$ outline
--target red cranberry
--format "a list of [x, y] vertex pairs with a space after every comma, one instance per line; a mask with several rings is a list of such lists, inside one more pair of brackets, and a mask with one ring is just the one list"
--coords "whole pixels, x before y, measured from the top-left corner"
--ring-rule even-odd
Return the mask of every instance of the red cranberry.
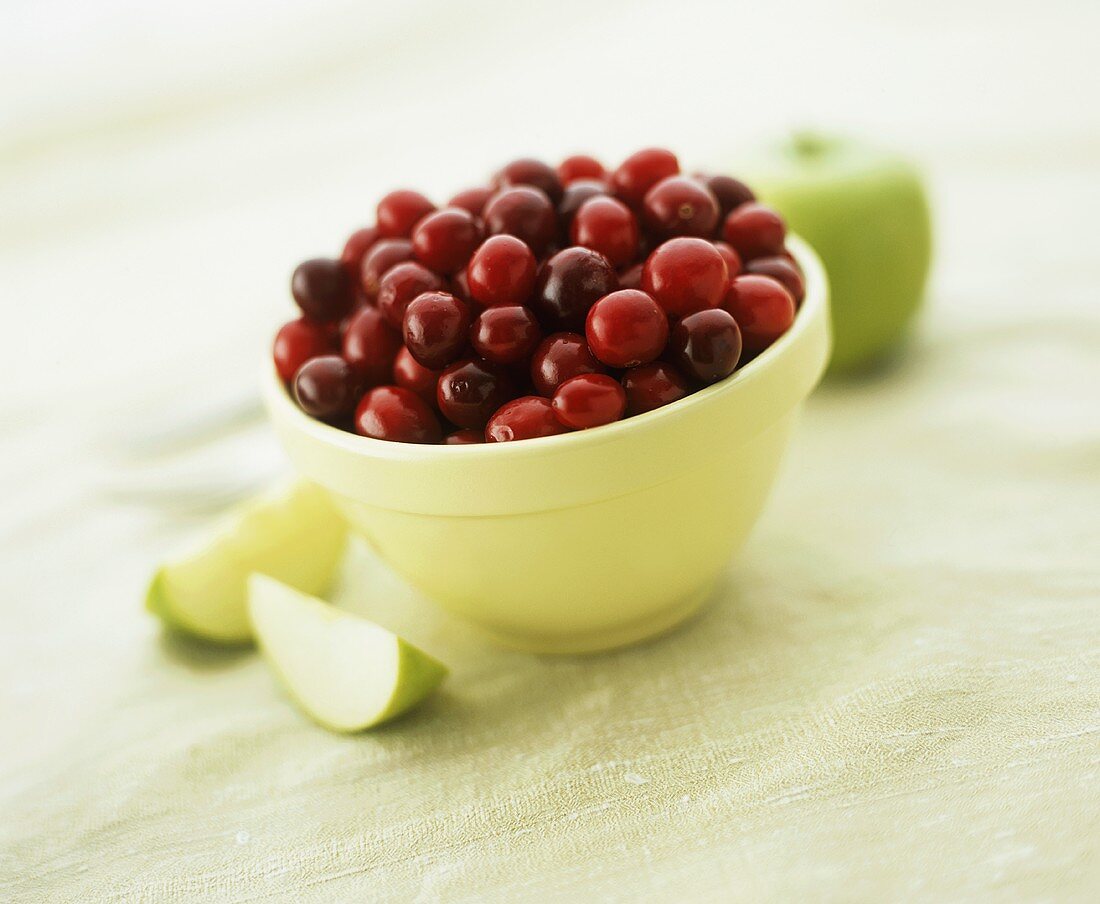
[[632, 367], [655, 360], [664, 349], [668, 336], [668, 319], [661, 307], [648, 295], [641, 291], [628, 289], [614, 292], [597, 301], [589, 311], [586, 323], [586, 338], [592, 353], [603, 363], [616, 368]]
[[470, 307], [453, 295], [445, 292], [427, 292], [415, 298], [406, 309], [403, 326], [404, 343], [415, 359], [428, 368], [440, 369], [458, 359], [466, 348], [471, 321]]
[[464, 268], [482, 239], [480, 224], [469, 211], [456, 207], [445, 209], [429, 214], [417, 223], [412, 234], [414, 252], [418, 259], [438, 273], [452, 274]]
[[555, 240], [557, 232], [557, 220], [554, 207], [544, 191], [525, 185], [503, 189], [489, 200], [484, 211], [486, 230], [490, 235], [505, 234], [512, 235], [524, 241], [537, 256], [541, 256]]
[[348, 238], [340, 257], [341, 262], [353, 282], [357, 282], [362, 260], [366, 252], [370, 249], [380, 236], [378, 229], [374, 226], [368, 226], [353, 232]]
[[796, 305], [801, 303], [805, 295], [805, 286], [803, 274], [797, 264], [786, 256], [774, 256], [757, 258], [750, 261], [745, 269], [747, 273], [771, 277], [779, 282], [791, 293]]
[[362, 385], [360, 377], [342, 357], [333, 354], [313, 358], [303, 364], [294, 377], [293, 388], [294, 397], [302, 410], [311, 416], [321, 420], [330, 421], [338, 420], [347, 415], [354, 409], [361, 393]]
[[643, 210], [646, 227], [658, 236], [694, 236], [710, 238], [714, 235], [719, 221], [719, 204], [712, 192], [702, 182], [683, 176], [670, 176], [657, 183], [645, 194]]
[[744, 261], [758, 257], [778, 254], [783, 251], [786, 229], [785, 223], [778, 213], [764, 205], [754, 202], [749, 202], [739, 206], [727, 216], [723, 229], [723, 238], [736, 249]]
[[338, 321], [348, 313], [354, 301], [353, 285], [340, 261], [329, 259], [318, 258], [302, 262], [294, 271], [291, 281], [291, 291], [294, 299], [305, 316], [314, 321]]
[[442, 433], [439, 421], [433, 410], [415, 393], [407, 389], [395, 386], [382, 386], [371, 390], [364, 395], [355, 412], [355, 427], [357, 432], [365, 436], [391, 441], [428, 444], [439, 443]]
[[669, 349], [679, 366], [691, 376], [704, 383], [712, 383], [722, 379], [734, 371], [740, 358], [742, 347], [742, 339], [738, 324], [728, 312], [722, 309], [708, 309], [687, 315], [674, 326], [670, 336]]
[[670, 364], [660, 361], [629, 369], [623, 376], [622, 383], [626, 395], [627, 407], [627, 415], [632, 416], [644, 413], [674, 402], [690, 394], [692, 390], [686, 377]]
[[485, 438], [487, 442], [504, 442], [529, 439], [560, 434], [570, 431], [555, 416], [551, 404], [547, 399], [537, 396], [524, 396], [507, 403], [494, 413], [487, 423], [485, 430]]
[[479, 314], [471, 329], [471, 344], [482, 357], [497, 364], [514, 364], [527, 358], [539, 343], [542, 335], [536, 319], [530, 310], [520, 305], [508, 305], [488, 308]]
[[638, 263], [623, 271], [619, 276], [619, 285], [621, 289], [641, 289], [642, 281], [643, 264]]
[[590, 179], [579, 179], [567, 186], [557, 209], [560, 223], [564, 234], [568, 235], [576, 213], [585, 202], [594, 197], [610, 195], [610, 188], [606, 183], [600, 180]]
[[485, 442], [484, 432], [477, 429], [466, 428], [454, 432], [446, 436], [442, 442], [446, 445], [454, 445], [481, 444]]
[[593, 179], [601, 180], [606, 176], [606, 172], [602, 164], [593, 157], [586, 155], [573, 155], [562, 161], [556, 169], [560, 180], [567, 187], [578, 180]]
[[383, 197], [377, 206], [377, 226], [381, 235], [388, 237], [408, 237], [419, 220], [436, 209], [433, 203], [422, 194], [409, 190], [396, 190]]
[[452, 293], [467, 303], [471, 303], [473, 300], [470, 291], [468, 280], [468, 269], [463, 269], [453, 276], [450, 284]]
[[529, 246], [519, 239], [511, 235], [497, 235], [486, 240], [475, 252], [466, 271], [470, 294], [473, 299], [483, 306], [520, 304], [526, 301], [534, 287], [536, 275], [536, 260]]
[[681, 170], [676, 156], [669, 151], [657, 148], [649, 148], [637, 152], [626, 159], [611, 175], [611, 184], [617, 196], [630, 206], [637, 209], [642, 206], [645, 194], [657, 183], [666, 177], [678, 174]]
[[583, 374], [565, 381], [559, 385], [553, 397], [552, 404], [555, 416], [566, 426], [576, 429], [584, 429], [606, 425], [622, 418], [626, 407], [626, 396], [623, 388], [617, 380], [605, 374]]
[[711, 243], [703, 239], [688, 237], [678, 237], [663, 243], [649, 256], [644, 265], [642, 281], [643, 287], [670, 316], [681, 316], [719, 305], [730, 282], [724, 258]]
[[330, 325], [318, 323], [302, 318], [286, 322], [277, 332], [273, 346], [273, 357], [277, 373], [284, 382], [290, 381], [299, 368], [308, 360], [334, 351], [335, 347], [334, 331]]
[[733, 279], [723, 306], [737, 322], [741, 330], [746, 351], [753, 353], [761, 351], [769, 346], [792, 325], [795, 318], [795, 302], [789, 291], [780, 283], [771, 277], [759, 275], [744, 275]]
[[637, 253], [639, 240], [639, 228], [635, 216], [625, 204], [612, 197], [593, 197], [583, 203], [573, 218], [570, 232], [572, 243], [600, 252], [614, 267], [622, 266], [631, 262]]
[[587, 248], [573, 247], [559, 252], [544, 262], [539, 271], [530, 304], [545, 325], [555, 329], [582, 330], [590, 307], [600, 298], [619, 288], [614, 267], [600, 254]]
[[362, 307], [349, 321], [344, 332], [342, 348], [343, 357], [361, 376], [366, 386], [378, 385], [389, 381], [395, 358], [401, 347], [401, 336], [386, 321], [381, 312], [372, 307]]
[[373, 301], [379, 293], [381, 279], [391, 267], [413, 258], [413, 250], [411, 242], [406, 239], [381, 239], [373, 245], [363, 258], [360, 271], [360, 282], [361, 288], [366, 297]]
[[413, 391], [431, 405], [435, 405], [436, 387], [441, 371], [426, 368], [415, 359], [406, 347], [402, 346], [394, 360], [393, 369], [393, 382], [400, 387]]
[[732, 246], [723, 241], [714, 241], [714, 246], [725, 260], [730, 280], [741, 273], [743, 266], [740, 256]]
[[480, 359], [469, 358], [458, 362], [445, 369], [440, 377], [437, 388], [437, 403], [444, 416], [459, 427], [482, 428], [491, 415], [513, 396], [513, 385], [506, 372], [497, 365]]
[[447, 206], [465, 209], [476, 217], [480, 217], [488, 200], [495, 193], [491, 188], [483, 186], [467, 189], [459, 192], [450, 199]]
[[583, 336], [576, 333], [561, 332], [547, 337], [536, 349], [531, 360], [531, 378], [535, 389], [542, 396], [551, 397], [561, 383], [568, 379], [584, 373], [602, 373], [605, 369], [592, 353]]
[[755, 195], [744, 183], [737, 179], [724, 175], [714, 175], [712, 176], [698, 176], [707, 186], [717, 199], [720, 207], [720, 217], [725, 218], [729, 212], [744, 203], [755, 200]]
[[444, 285], [441, 278], [421, 264], [411, 261], [407, 261], [396, 265], [389, 269], [381, 279], [377, 300], [377, 306], [389, 323], [397, 329], [402, 328], [405, 311], [410, 303], [420, 294], [443, 289]]
[[524, 158], [509, 162], [497, 175], [496, 182], [500, 188], [523, 185], [532, 186], [541, 190], [556, 204], [562, 197], [562, 183], [556, 171], [545, 163], [534, 159]]

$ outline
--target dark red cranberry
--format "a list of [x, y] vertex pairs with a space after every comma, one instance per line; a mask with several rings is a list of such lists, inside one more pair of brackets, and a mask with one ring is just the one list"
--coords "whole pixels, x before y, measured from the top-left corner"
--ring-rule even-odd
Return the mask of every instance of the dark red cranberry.
[[605, 369], [592, 353], [588, 346], [584, 336], [576, 333], [562, 332], [547, 337], [536, 349], [531, 360], [531, 377], [534, 388], [542, 396], [551, 397], [559, 385], [566, 380], [584, 373], [602, 373]]
[[520, 304], [526, 301], [534, 288], [537, 266], [534, 254], [526, 243], [511, 235], [497, 235], [486, 240], [475, 252], [466, 271], [468, 286], [472, 298], [483, 306]]
[[621, 289], [640, 289], [642, 284], [642, 278], [643, 264], [638, 263], [621, 272], [619, 276], [619, 285]]
[[643, 213], [647, 229], [660, 237], [691, 236], [710, 238], [715, 234], [719, 221], [719, 204], [712, 192], [702, 182], [683, 176], [670, 176], [660, 181], [646, 193], [643, 204]]
[[470, 332], [471, 344], [481, 357], [498, 364], [515, 364], [527, 358], [541, 340], [541, 331], [534, 315], [529, 309], [519, 305], [489, 307], [481, 312], [475, 320]]
[[466, 348], [471, 321], [471, 313], [468, 305], [449, 292], [427, 292], [414, 299], [406, 310], [403, 325], [403, 334], [406, 347], [417, 361], [429, 368], [440, 369], [458, 359]]
[[568, 187], [572, 183], [580, 180], [591, 179], [602, 180], [606, 175], [605, 169], [599, 161], [589, 155], [573, 155], [562, 161], [557, 168], [557, 172], [562, 184]]
[[342, 348], [343, 357], [361, 375], [365, 386], [373, 386], [388, 382], [395, 359], [401, 347], [401, 335], [389, 325], [380, 311], [372, 307], [362, 307], [349, 321], [344, 332]]
[[413, 261], [405, 261], [390, 268], [381, 279], [377, 299], [377, 306], [391, 325], [400, 330], [403, 326], [404, 314], [409, 304], [419, 295], [427, 292], [440, 290], [444, 288], [443, 280], [436, 274], [421, 264]]
[[679, 367], [695, 379], [705, 383], [712, 383], [722, 379], [733, 372], [740, 358], [742, 347], [741, 333], [735, 320], [725, 309], [707, 309], [685, 316], [673, 327], [669, 342], [669, 350]]
[[770, 208], [755, 202], [749, 202], [739, 206], [728, 215], [724, 224], [722, 237], [737, 250], [743, 261], [747, 261], [757, 257], [780, 254], [783, 250], [786, 233], [786, 226], [779, 214]]
[[643, 269], [642, 286], [669, 315], [678, 317], [718, 305], [724, 296], [729, 284], [728, 272], [725, 261], [717, 249], [707, 240], [690, 237], [678, 237], [667, 241], [658, 247], [647, 259]]
[[637, 253], [639, 242], [639, 229], [636, 217], [626, 205], [612, 197], [597, 196], [585, 201], [575, 215], [571, 224], [570, 235], [573, 244], [589, 248], [600, 253], [615, 267], [623, 266], [633, 261]]
[[437, 273], [450, 275], [464, 268], [483, 237], [481, 225], [469, 211], [458, 207], [451, 207], [429, 214], [419, 221], [413, 230], [412, 239], [414, 252], [418, 259]]
[[680, 172], [679, 162], [672, 152], [658, 148], [649, 148], [637, 152], [626, 159], [611, 175], [611, 184], [615, 194], [632, 208], [640, 209], [646, 193], [661, 180]]
[[740, 274], [743, 267], [740, 256], [732, 246], [723, 241], [714, 241], [714, 246], [719, 252], [727, 264], [727, 269], [730, 280]]
[[286, 323], [277, 332], [273, 346], [273, 357], [277, 373], [284, 382], [289, 382], [300, 367], [309, 359], [330, 353], [335, 350], [337, 344], [332, 326], [311, 321], [304, 318], [300, 318]]
[[473, 302], [468, 281], [468, 269], [463, 269], [453, 276], [450, 283], [452, 293], [468, 303]]
[[562, 197], [562, 183], [556, 171], [545, 163], [534, 159], [525, 158], [512, 161], [500, 170], [496, 179], [499, 188], [503, 188], [523, 185], [532, 186], [541, 190], [556, 204]]
[[742, 204], [755, 200], [755, 196], [749, 187], [739, 180], [725, 175], [715, 175], [711, 176], [698, 176], [707, 186], [717, 199], [720, 207], [720, 215], [723, 219], [731, 211]]
[[388, 237], [408, 237], [419, 220], [436, 209], [433, 203], [422, 194], [409, 190], [396, 190], [383, 197], [377, 206], [377, 226], [381, 235]]
[[805, 286], [803, 274], [797, 264], [788, 257], [776, 255], [752, 259], [745, 268], [746, 273], [771, 277], [779, 282], [791, 293], [796, 305], [801, 303], [805, 295]]
[[566, 426], [576, 429], [584, 429], [606, 425], [622, 418], [626, 407], [626, 396], [623, 388], [617, 380], [605, 374], [583, 374], [565, 381], [559, 385], [553, 397], [552, 405], [555, 416]]
[[685, 397], [691, 393], [691, 387], [686, 377], [671, 364], [660, 361], [629, 369], [623, 376], [622, 383], [626, 395], [628, 416], [632, 416], [656, 409]]
[[724, 309], [730, 313], [740, 327], [746, 351], [756, 353], [768, 347], [794, 323], [796, 309], [794, 299], [788, 290], [779, 282], [771, 277], [760, 275], [742, 275], [732, 281], [723, 305]]
[[485, 442], [484, 432], [480, 430], [467, 428], [456, 431], [446, 436], [443, 442], [447, 445], [481, 444]]
[[381, 236], [376, 226], [367, 226], [352, 233], [347, 240], [340, 257], [341, 263], [354, 283], [358, 282], [361, 263], [365, 254]]
[[436, 388], [440, 371], [424, 367], [411, 354], [408, 349], [402, 346], [394, 360], [393, 369], [393, 382], [400, 387], [413, 391], [431, 405], [435, 405]]
[[291, 281], [291, 291], [294, 299], [305, 316], [314, 321], [338, 321], [350, 311], [354, 301], [353, 284], [339, 260], [319, 258], [303, 262], [294, 270]]
[[331, 354], [312, 358], [301, 366], [294, 377], [293, 388], [294, 397], [304, 412], [320, 420], [337, 421], [350, 414], [358, 402], [362, 389], [361, 378], [341, 356]]
[[525, 242], [538, 258], [555, 242], [558, 227], [554, 206], [546, 194], [539, 189], [524, 185], [502, 189], [488, 201], [484, 211], [484, 218], [487, 233], [491, 235], [506, 234], [515, 236]]
[[391, 441], [427, 444], [438, 443], [443, 433], [436, 413], [414, 392], [397, 386], [381, 386], [369, 391], [364, 395], [355, 412], [355, 427], [357, 432], [365, 436]]
[[484, 186], [467, 189], [459, 192], [448, 201], [448, 207], [457, 207], [465, 209], [476, 217], [481, 217], [487, 201], [495, 193], [492, 188]]
[[504, 442], [537, 438], [570, 432], [568, 428], [555, 417], [550, 400], [537, 396], [523, 396], [505, 404], [492, 415], [485, 428], [485, 438], [487, 442]]
[[593, 197], [610, 195], [610, 189], [606, 182], [593, 179], [580, 179], [565, 187], [562, 199], [557, 208], [559, 220], [564, 235], [568, 235], [575, 215], [581, 205]]
[[616, 272], [607, 259], [597, 252], [582, 247], [572, 247], [559, 252], [544, 262], [539, 271], [530, 305], [545, 325], [552, 329], [567, 329], [577, 331], [583, 329], [588, 310], [600, 298], [619, 288]]
[[380, 288], [381, 279], [391, 267], [413, 258], [412, 243], [407, 239], [381, 239], [373, 245], [363, 258], [360, 271], [360, 286], [365, 296], [372, 301], [376, 299]]
[[586, 323], [586, 339], [593, 354], [603, 363], [616, 368], [632, 367], [655, 360], [664, 349], [668, 336], [668, 317], [654, 299], [642, 291], [628, 289], [614, 292], [598, 300], [589, 311]]
[[444, 416], [459, 427], [482, 428], [491, 415], [513, 396], [514, 391], [512, 382], [503, 368], [481, 359], [469, 358], [458, 362], [445, 369], [440, 377], [437, 388], [437, 403]]

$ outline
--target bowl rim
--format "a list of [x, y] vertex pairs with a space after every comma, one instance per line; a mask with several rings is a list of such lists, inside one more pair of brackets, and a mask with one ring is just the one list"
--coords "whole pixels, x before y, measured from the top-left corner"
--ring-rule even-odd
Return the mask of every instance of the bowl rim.
[[806, 287], [805, 295], [790, 329], [754, 359], [727, 377], [668, 405], [595, 428], [514, 442], [455, 445], [406, 443], [376, 439], [340, 429], [308, 416], [295, 403], [268, 356], [264, 363], [262, 378], [264, 396], [271, 418], [276, 416], [292, 421], [295, 429], [308, 434], [315, 440], [351, 453], [370, 458], [406, 461], [429, 461], [444, 458], [470, 461], [485, 458], [521, 457], [543, 454], [550, 451], [607, 443], [629, 431], [688, 416], [692, 410], [718, 396], [740, 391], [754, 382], [790, 352], [812, 325], [827, 301], [827, 279], [823, 265], [810, 245], [794, 233], [787, 233], [787, 247], [802, 269]]

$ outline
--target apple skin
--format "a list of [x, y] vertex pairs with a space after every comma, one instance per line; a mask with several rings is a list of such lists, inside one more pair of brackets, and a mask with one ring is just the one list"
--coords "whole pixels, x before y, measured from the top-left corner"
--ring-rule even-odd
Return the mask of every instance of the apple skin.
[[873, 366], [899, 344], [920, 308], [931, 263], [932, 229], [928, 200], [920, 174], [914, 166], [892, 153], [852, 140], [804, 134], [797, 135], [744, 170], [746, 179], [762, 201], [780, 211], [790, 228], [809, 242], [822, 258], [829, 278], [834, 345], [830, 373], [849, 373]]

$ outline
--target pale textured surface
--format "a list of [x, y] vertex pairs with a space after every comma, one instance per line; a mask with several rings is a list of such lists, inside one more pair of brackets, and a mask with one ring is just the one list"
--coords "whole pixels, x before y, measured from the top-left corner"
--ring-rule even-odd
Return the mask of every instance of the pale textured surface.
[[[1091, 41], [1099, 23], [1095, 3], [991, 19], [948, 4], [955, 30], [936, 33], [927, 4], [911, 18], [852, 1], [793, 32], [793, 48], [812, 54], [808, 35], [822, 31], [854, 51], [806, 87], [777, 83], [774, 103], [885, 133], [919, 151], [932, 173], [940, 254], [930, 310], [918, 340], [897, 366], [863, 382], [827, 386], [811, 399], [771, 508], [707, 610], [680, 631], [644, 647], [591, 659], [546, 659], [494, 650], [417, 599], [358, 551], [349, 562], [344, 601], [405, 634], [453, 667], [445, 692], [405, 720], [364, 737], [338, 738], [310, 725], [284, 700], [255, 656], [204, 652], [162, 639], [139, 603], [150, 567], [206, 517], [152, 505], [149, 491], [170, 480], [213, 488], [266, 479], [280, 459], [260, 425], [165, 450], [146, 436], [157, 424], [245, 392], [281, 293], [285, 265], [359, 217], [347, 188], [357, 183], [366, 198], [391, 179], [344, 162], [310, 174], [293, 126], [319, 124], [292, 96], [268, 121], [235, 100], [177, 125], [130, 121], [128, 138], [85, 136], [51, 158], [13, 155], [1, 175], [15, 205], [0, 210], [12, 238], [0, 252], [8, 327], [0, 340], [9, 375], [2, 401], [0, 541], [0, 900], [10, 902], [617, 900], [1096, 901], [1100, 884], [1100, 307], [1094, 220], [1100, 205], [1100, 127]], [[602, 130], [601, 114], [569, 110], [568, 125], [611, 156], [656, 134]], [[881, 121], [866, 110], [861, 67], [908, 52], [938, 60], [921, 74], [901, 65], [881, 71]], [[561, 110], [532, 141], [555, 152], [585, 141], [550, 133], [564, 123]], [[502, 126], [483, 140], [510, 153], [525, 146]], [[240, 136], [275, 136], [270, 157], [259, 161]], [[360, 138], [387, 121], [381, 113], [361, 131], [325, 126], [338, 140]], [[486, 89], [476, 71], [454, 82], [458, 99]], [[721, 147], [687, 131], [684, 143], [717, 157]], [[380, 149], [371, 166], [402, 168], [397, 153]], [[449, 165], [467, 167], [487, 153], [475, 145]], [[55, 184], [50, 168], [59, 153], [71, 175]], [[239, 238], [233, 267], [220, 250]]]

